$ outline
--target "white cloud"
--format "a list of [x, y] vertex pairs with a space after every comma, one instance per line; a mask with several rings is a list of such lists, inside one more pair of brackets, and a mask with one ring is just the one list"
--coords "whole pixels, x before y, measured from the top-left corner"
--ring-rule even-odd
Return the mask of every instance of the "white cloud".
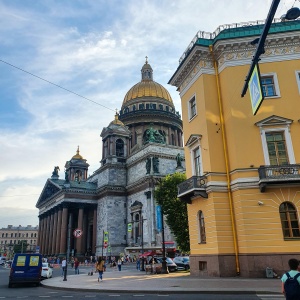
[[[0, 62], [0, 89], [1, 93], [0, 102], [3, 109], [0, 113], [0, 151], [1, 155], [0, 196], [2, 207], [6, 207], [6, 216], [0, 219], [0, 227], [11, 225], [34, 225], [38, 223], [35, 205], [44, 184], [56, 165], [60, 166], [60, 176], [63, 177], [63, 165], [75, 154], [78, 145], [83, 156], [90, 165], [90, 174], [98, 168], [101, 157], [101, 131], [114, 117], [114, 108], [120, 108], [124, 97], [129, 88], [140, 80], [140, 70], [147, 55], [154, 70], [154, 79], [163, 85], [170, 91], [177, 109], [180, 110], [180, 100], [175, 88], [166, 84], [178, 66], [179, 59], [198, 30], [213, 32], [219, 25], [236, 22], [265, 19], [272, 1], [218, 1], [214, 0], [200, 1], [189, 0], [173, 1], [139, 1], [135, 0], [121, 1], [64, 1], [46, 0], [38, 4], [30, 6], [20, 0], [10, 2], [0, 1], [1, 18], [0, 25], [1, 59], [103, 105], [99, 106], [89, 101], [6, 65]], [[276, 16], [282, 15], [295, 1], [287, 0], [280, 4]], [[7, 123], [1, 122], [2, 117], [9, 120]]]

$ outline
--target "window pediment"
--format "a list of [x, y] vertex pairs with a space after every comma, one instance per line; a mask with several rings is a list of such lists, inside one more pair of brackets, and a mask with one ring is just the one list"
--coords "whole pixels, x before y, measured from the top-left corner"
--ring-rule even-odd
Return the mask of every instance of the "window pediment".
[[194, 134], [190, 135], [190, 136], [185, 145], [185, 146], [190, 147], [195, 143], [201, 139], [202, 137], [202, 135], [198, 134]]
[[282, 125], [290, 125], [293, 121], [293, 120], [278, 116], [274, 115], [271, 116], [260, 121], [255, 123], [256, 126], [261, 127], [267, 126]]

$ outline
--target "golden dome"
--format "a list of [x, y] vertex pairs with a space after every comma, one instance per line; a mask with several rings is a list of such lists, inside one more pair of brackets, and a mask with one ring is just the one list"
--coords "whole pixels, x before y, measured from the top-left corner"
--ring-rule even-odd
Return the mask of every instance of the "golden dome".
[[152, 97], [161, 98], [170, 102], [173, 104], [172, 98], [166, 88], [165, 88], [160, 84], [154, 81], [153, 80], [153, 71], [150, 65], [147, 60], [146, 56], [146, 61], [144, 65], [141, 70], [142, 80], [138, 83], [133, 86], [127, 93], [124, 98], [122, 106], [128, 102], [129, 101], [133, 99], [144, 97]]
[[127, 93], [124, 98], [123, 105], [130, 100], [142, 97], [155, 97], [162, 98], [172, 103], [173, 103], [172, 99], [168, 91], [161, 85], [153, 81], [148, 80], [144, 80], [132, 87]]
[[83, 159], [83, 158], [79, 153], [79, 145], [77, 149], [76, 155], [73, 156], [72, 159]]

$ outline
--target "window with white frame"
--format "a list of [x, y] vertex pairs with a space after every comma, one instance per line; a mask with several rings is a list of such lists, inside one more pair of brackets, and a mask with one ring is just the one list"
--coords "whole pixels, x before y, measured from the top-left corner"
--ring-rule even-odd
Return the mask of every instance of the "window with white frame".
[[271, 73], [269, 74], [261, 74], [261, 82], [263, 94], [265, 98], [269, 98], [280, 97], [280, 93], [278, 81], [277, 76], [275, 73]]
[[276, 131], [274, 132], [267, 132], [265, 133], [266, 137], [266, 141], [267, 145], [269, 158], [270, 162], [270, 165], [284, 165], [289, 163], [288, 155], [286, 147], [285, 135], [283, 131]]
[[199, 146], [194, 149], [193, 150], [193, 158], [194, 174], [196, 176], [200, 176], [201, 174], [201, 159], [200, 152], [200, 148]]
[[190, 158], [192, 169], [192, 175], [195, 176], [201, 176], [203, 172], [202, 169], [202, 161], [201, 148], [200, 141], [202, 137], [201, 135], [197, 134], [192, 134], [188, 139], [186, 143], [186, 146], [189, 150], [190, 154]]
[[193, 96], [188, 102], [188, 106], [189, 120], [190, 120], [195, 117], [197, 113], [196, 100], [195, 96]]
[[290, 131], [290, 126], [293, 121], [289, 119], [284, 118], [277, 116], [271, 116], [255, 124], [260, 127], [261, 137], [264, 157], [266, 165], [277, 165], [296, 164], [295, 159]]
[[297, 82], [299, 94], [300, 94], [300, 71], [295, 71], [296, 78], [296, 82]]

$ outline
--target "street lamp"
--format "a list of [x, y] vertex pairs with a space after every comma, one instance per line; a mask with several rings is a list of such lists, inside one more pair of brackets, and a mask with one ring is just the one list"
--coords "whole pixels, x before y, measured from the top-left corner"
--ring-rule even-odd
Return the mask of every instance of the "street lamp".
[[163, 209], [161, 205], [161, 218], [162, 234], [162, 250], [163, 248], [162, 268], [161, 273], [164, 274], [168, 274], [168, 272], [166, 260], [166, 253], [165, 244], [164, 227], [164, 218]]
[[145, 271], [144, 264], [144, 256], [143, 258], [144, 250], [144, 240], [143, 235], [144, 237], [143, 230], [143, 222], [144, 220], [142, 215], [141, 222], [141, 239], [142, 255], [142, 260], [141, 271]]

